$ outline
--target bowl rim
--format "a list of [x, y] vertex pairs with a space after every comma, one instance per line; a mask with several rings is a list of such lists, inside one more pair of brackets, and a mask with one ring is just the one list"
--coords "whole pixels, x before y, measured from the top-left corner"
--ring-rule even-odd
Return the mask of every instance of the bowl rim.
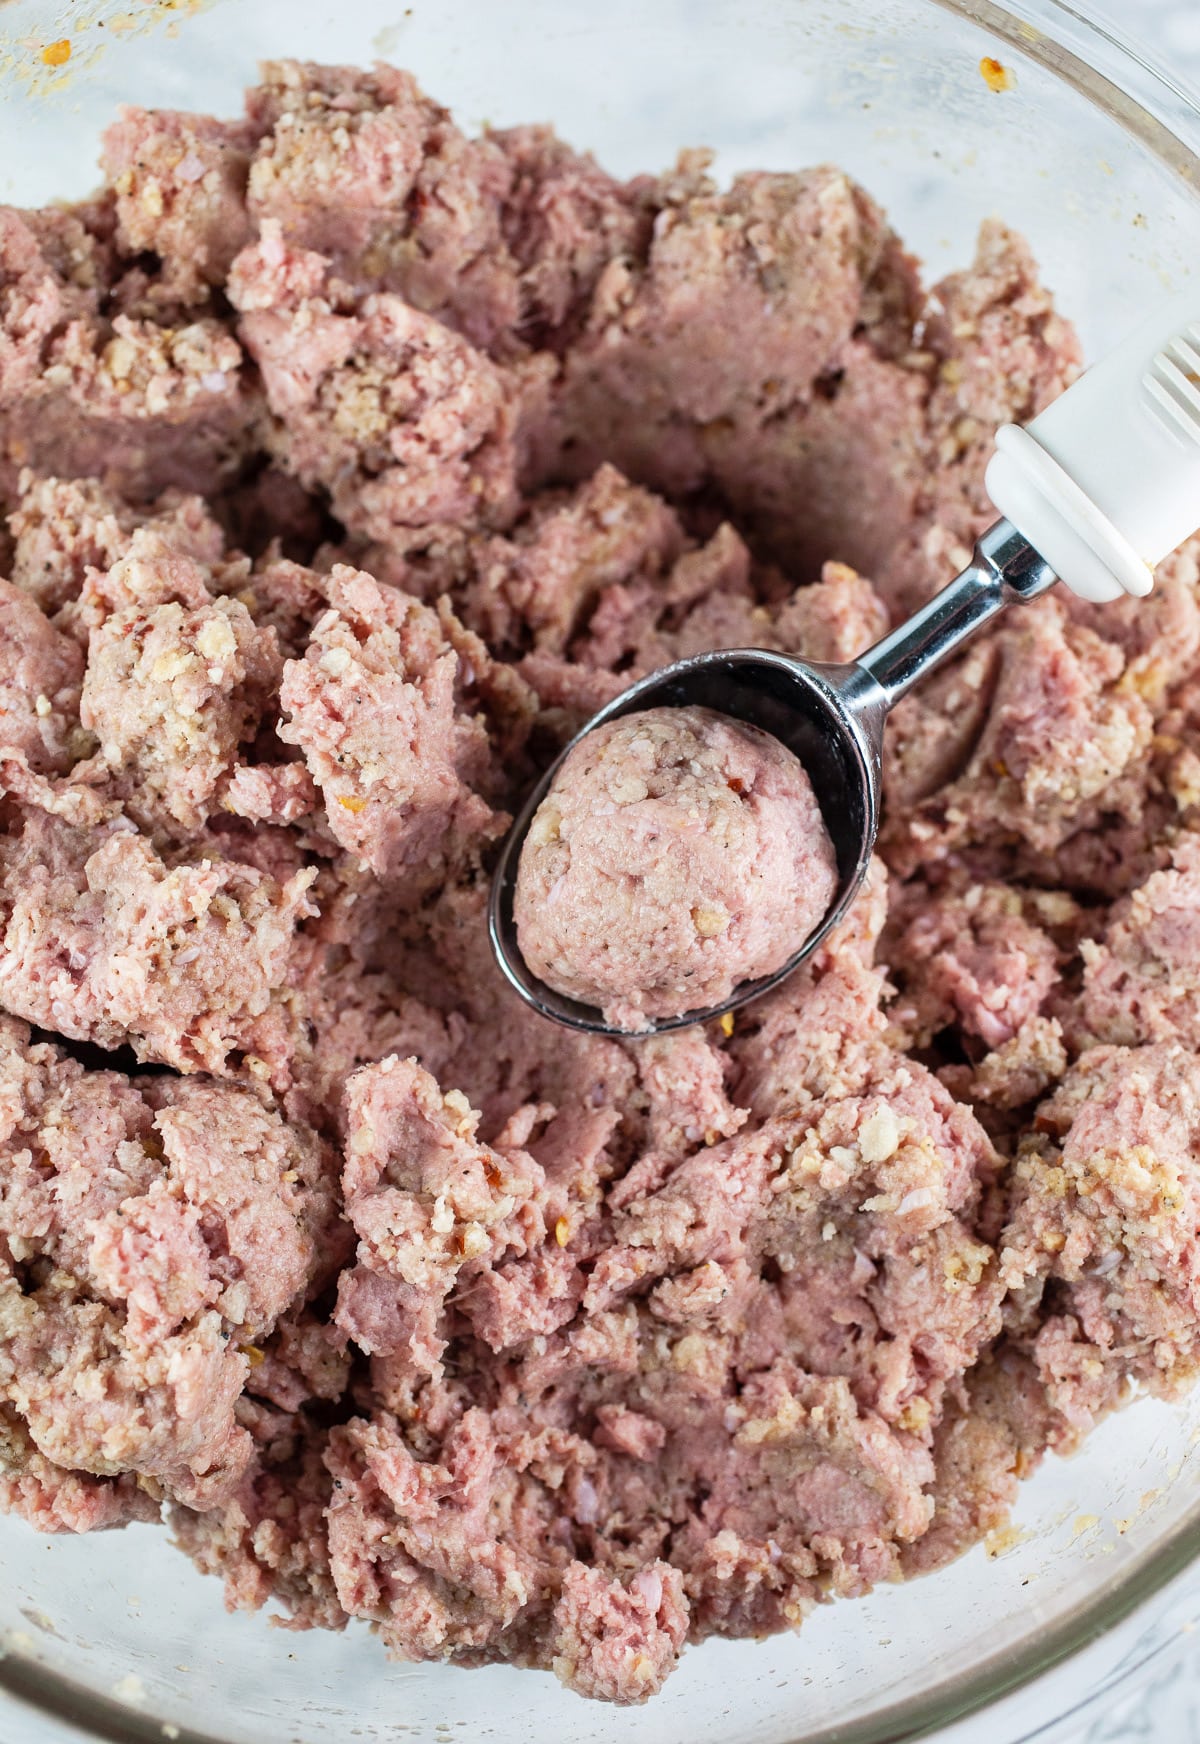
[[[1054, 75], [1118, 123], [1200, 199], [1200, 92], [1192, 92], [1118, 25], [1083, 14], [1066, 0], [932, 0], [933, 4], [980, 29]], [[1200, 1558], [1200, 1499], [1163, 1539], [1108, 1583], [1098, 1582], [1095, 1594], [1016, 1651], [1006, 1648], [918, 1694], [902, 1698], [857, 1721], [840, 1722], [794, 1740], [792, 1744], [912, 1744], [977, 1716], [1085, 1652], [1173, 1584]], [[138, 1712], [22, 1655], [0, 1653], [0, 1700], [9, 1711], [50, 1720], [97, 1744], [162, 1744], [164, 1723], [150, 1712]], [[1131, 1663], [1123, 1661], [1066, 1712], [1050, 1715], [1011, 1737], [1009, 1744], [1047, 1737], [1065, 1721], [1078, 1721], [1163, 1651], [1160, 1640]], [[228, 1744], [228, 1740], [179, 1720], [168, 1735], [178, 1744]]]

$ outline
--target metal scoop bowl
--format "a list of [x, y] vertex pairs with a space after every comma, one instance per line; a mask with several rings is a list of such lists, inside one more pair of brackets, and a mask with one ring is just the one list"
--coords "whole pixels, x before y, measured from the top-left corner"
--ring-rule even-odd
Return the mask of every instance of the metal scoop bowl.
[[1054, 584], [1057, 576], [1009, 522], [1000, 520], [980, 538], [971, 565], [917, 613], [852, 664], [809, 664], [778, 652], [748, 649], [707, 653], [677, 662], [637, 682], [596, 714], [547, 770], [524, 803], [502, 847], [490, 890], [489, 931], [498, 963], [513, 988], [540, 1014], [580, 1030], [615, 1036], [630, 1034], [606, 1020], [600, 1010], [557, 992], [531, 973], [520, 952], [513, 915], [513, 899], [521, 852], [531, 822], [570, 750], [599, 726], [635, 712], [666, 707], [701, 706], [746, 722], [776, 737], [795, 754], [807, 772], [836, 852], [838, 890], [821, 922], [774, 974], [740, 984], [722, 1004], [649, 1021], [636, 1037], [664, 1033], [716, 1018], [753, 1000], [791, 974], [846, 915], [866, 875], [879, 826], [883, 734], [888, 713], [900, 697], [1007, 604], [1036, 597]]

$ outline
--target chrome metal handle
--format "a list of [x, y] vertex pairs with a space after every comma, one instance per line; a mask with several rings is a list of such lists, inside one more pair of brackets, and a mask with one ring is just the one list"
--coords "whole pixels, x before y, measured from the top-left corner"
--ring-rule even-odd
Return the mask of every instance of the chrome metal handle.
[[1009, 603], [1032, 600], [1056, 583], [1056, 573], [1008, 521], [1000, 519], [977, 541], [971, 564], [917, 612], [867, 651], [856, 664], [877, 685], [886, 710]]

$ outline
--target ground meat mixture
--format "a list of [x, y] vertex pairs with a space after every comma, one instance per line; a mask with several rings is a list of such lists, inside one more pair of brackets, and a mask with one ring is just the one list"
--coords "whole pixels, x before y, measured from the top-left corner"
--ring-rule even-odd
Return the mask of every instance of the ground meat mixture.
[[520, 859], [513, 903], [519, 946], [529, 968], [555, 990], [603, 1010], [606, 1019], [631, 1032], [647, 1027], [647, 1021], [719, 1005], [742, 983], [772, 974], [796, 953], [826, 912], [836, 885], [836, 855], [802, 764], [780, 742], [754, 728], [701, 708], [667, 709], [640, 712], [599, 728], [571, 751], [531, 823]]
[[[938, 1566], [1002, 1522], [1018, 1478], [1139, 1390], [1171, 1396], [1200, 1368], [1200, 572], [1195, 541], [1166, 561], [1150, 599], [1089, 607], [1058, 592], [1006, 616], [899, 708], [888, 732], [881, 853], [851, 914], [789, 981], [730, 1020], [626, 1042], [549, 1025], [509, 992], [487, 945], [487, 874], [507, 817], [590, 711], [675, 656], [743, 642], [846, 661], [951, 574], [990, 515], [981, 482], [997, 423], [1028, 418], [1073, 379], [1080, 357], [1019, 236], [989, 221], [973, 265], [928, 287], [870, 197], [834, 168], [713, 181], [703, 152], [623, 184], [537, 126], [468, 138], [406, 73], [273, 63], [238, 121], [128, 110], [106, 136], [104, 190], [80, 208], [0, 213], [0, 1503], [44, 1530], [79, 1531], [160, 1517], [235, 1607], [270, 1606], [295, 1629], [365, 1620], [395, 1656], [545, 1667], [588, 1696], [636, 1703], [659, 1688], [688, 1642], [797, 1627], [816, 1604]], [[712, 913], [772, 918], [739, 882], [751, 837], [735, 834], [713, 869]]]

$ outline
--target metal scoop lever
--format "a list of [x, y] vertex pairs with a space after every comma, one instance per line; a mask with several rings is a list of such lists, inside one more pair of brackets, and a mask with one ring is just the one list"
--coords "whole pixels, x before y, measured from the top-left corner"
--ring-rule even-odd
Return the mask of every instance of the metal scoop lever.
[[1200, 500], [1200, 296], [1160, 310], [1025, 428], [1004, 426], [985, 483], [1002, 517], [980, 537], [968, 567], [904, 623], [850, 665], [812, 664], [765, 650], [719, 651], [682, 660], [637, 682], [593, 717], [548, 770], [525, 802], [502, 847], [490, 891], [489, 930], [499, 965], [515, 990], [541, 1014], [578, 1029], [623, 1036], [597, 1009], [560, 994], [532, 975], [520, 954], [513, 917], [513, 896], [520, 854], [530, 822], [570, 750], [596, 728], [621, 716], [658, 707], [702, 706], [755, 725], [783, 741], [805, 765], [836, 852], [838, 891], [821, 923], [775, 974], [742, 985], [721, 1005], [652, 1021], [648, 1033], [663, 1033], [717, 1017], [757, 997], [787, 977], [846, 915], [866, 875], [879, 824], [883, 734], [888, 713], [901, 697], [1008, 604], [1035, 599], [1061, 579], [1083, 598], [1099, 602], [1150, 592], [1153, 566], [1196, 528]]

